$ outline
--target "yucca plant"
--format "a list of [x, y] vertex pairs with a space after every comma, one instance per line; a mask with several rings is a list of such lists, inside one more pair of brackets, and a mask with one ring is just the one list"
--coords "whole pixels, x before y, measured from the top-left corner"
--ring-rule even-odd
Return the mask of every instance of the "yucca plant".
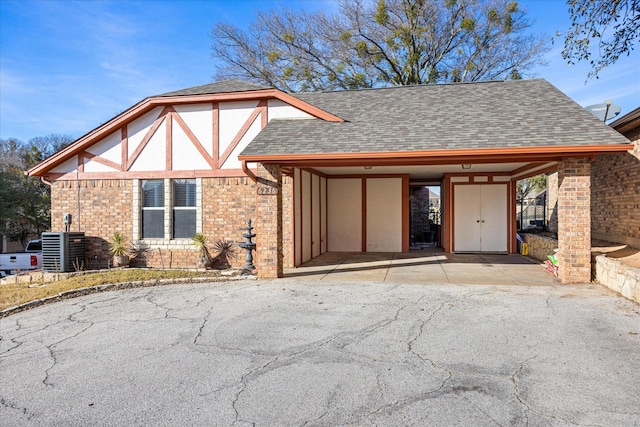
[[236, 247], [235, 242], [228, 240], [218, 240], [214, 242], [213, 247], [214, 251], [218, 253], [212, 261], [213, 266], [226, 269], [231, 267], [231, 261], [237, 258]]
[[208, 238], [202, 233], [196, 233], [192, 238], [193, 243], [198, 250], [198, 257], [196, 261], [196, 265], [201, 268], [210, 266], [212, 258], [211, 257], [208, 246]]
[[109, 244], [109, 249], [113, 257], [112, 261], [114, 267], [118, 267], [127, 266], [129, 259], [128, 254], [130, 250], [128, 245], [128, 241], [126, 236], [120, 232], [116, 232], [111, 238]]

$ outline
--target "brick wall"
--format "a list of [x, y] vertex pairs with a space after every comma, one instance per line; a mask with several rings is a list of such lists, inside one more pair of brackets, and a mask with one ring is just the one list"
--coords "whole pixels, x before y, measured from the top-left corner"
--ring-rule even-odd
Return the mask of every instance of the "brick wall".
[[[234, 177], [232, 178], [203, 178], [203, 220], [202, 231], [209, 239], [211, 243], [217, 240], [230, 240], [236, 242], [244, 241], [242, 234], [249, 218], [255, 223], [255, 209], [256, 195], [255, 184], [249, 177]], [[231, 262], [232, 266], [237, 267], [244, 265], [245, 251], [236, 246], [236, 259]], [[212, 252], [213, 257], [218, 254], [216, 252]]]
[[257, 218], [256, 225], [258, 232], [256, 239], [257, 244], [256, 259], [256, 265], [259, 277], [264, 278], [274, 278], [283, 276], [283, 254], [282, 250], [283, 228], [282, 215], [283, 211], [282, 200], [282, 169], [277, 165], [258, 165], [258, 189], [267, 192], [274, 189], [276, 194], [257, 195]]
[[640, 248], [640, 129], [636, 129], [625, 135], [634, 142], [633, 153], [610, 154], [597, 156], [592, 166], [592, 197], [591, 201], [592, 221], [592, 236], [597, 239], [626, 244]]
[[[134, 194], [131, 180], [85, 180], [81, 181], [59, 181], [52, 184], [52, 231], [64, 231], [63, 214], [70, 213], [74, 216], [71, 231], [83, 231], [87, 237], [87, 268], [103, 268], [107, 266], [110, 259], [108, 240], [117, 230], [126, 235], [131, 242], [133, 231], [132, 199]], [[231, 178], [202, 178], [202, 231], [209, 239], [210, 243], [220, 240], [244, 241], [242, 228], [246, 227], [246, 219], [252, 219], [256, 224], [256, 184], [247, 177], [235, 177]], [[158, 241], [146, 246], [139, 256], [131, 259], [131, 265], [170, 268], [194, 268], [198, 252], [188, 239], [174, 241]], [[283, 213], [285, 225], [292, 223], [292, 178], [286, 176], [283, 181], [282, 196], [287, 206]], [[283, 241], [286, 261], [291, 264], [292, 236], [292, 229], [289, 225], [283, 229]], [[236, 258], [231, 260], [232, 267], [243, 267], [246, 251], [236, 246]], [[212, 251], [214, 257], [218, 252]]]
[[558, 168], [558, 243], [559, 277], [564, 284], [579, 283], [589, 283], [591, 279], [591, 240], [590, 201], [591, 197], [590, 184], [591, 161], [587, 158], [567, 158], [560, 162]]
[[132, 181], [126, 180], [85, 180], [81, 181], [59, 181], [52, 184], [51, 231], [64, 231], [63, 215], [70, 212], [73, 217], [73, 222], [69, 231], [85, 231], [86, 241], [87, 268], [100, 268], [106, 266], [110, 258], [108, 240], [115, 232], [121, 232], [130, 238], [132, 234]]

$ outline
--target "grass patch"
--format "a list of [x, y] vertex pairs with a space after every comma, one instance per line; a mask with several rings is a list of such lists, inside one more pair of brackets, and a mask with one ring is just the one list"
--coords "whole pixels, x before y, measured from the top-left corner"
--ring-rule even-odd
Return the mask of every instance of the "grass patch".
[[5, 284], [0, 286], [0, 311], [37, 300], [58, 295], [66, 291], [109, 284], [168, 279], [184, 279], [204, 277], [220, 277], [219, 271], [162, 270], [140, 269], [130, 268], [128, 269], [121, 269], [104, 272], [88, 273], [75, 276], [60, 281], [36, 284], [32, 283]]

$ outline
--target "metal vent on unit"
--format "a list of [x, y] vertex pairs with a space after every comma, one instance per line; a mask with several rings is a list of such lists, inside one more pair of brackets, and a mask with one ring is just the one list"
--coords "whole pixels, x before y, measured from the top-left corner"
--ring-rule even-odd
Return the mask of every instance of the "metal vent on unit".
[[48, 272], [73, 272], [77, 270], [74, 263], [78, 266], [85, 260], [85, 237], [84, 232], [46, 232], [42, 234], [43, 269]]

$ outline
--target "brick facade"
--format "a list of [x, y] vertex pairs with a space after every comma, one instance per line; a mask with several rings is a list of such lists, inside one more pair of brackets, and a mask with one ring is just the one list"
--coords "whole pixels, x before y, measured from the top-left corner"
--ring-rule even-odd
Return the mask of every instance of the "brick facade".
[[[108, 267], [111, 256], [109, 252], [109, 238], [116, 232], [123, 232], [135, 246], [144, 250], [131, 260], [131, 265], [161, 268], [194, 268], [197, 251], [189, 239], [149, 241], [142, 244], [133, 239], [134, 198], [133, 180], [104, 180], [58, 181], [52, 184], [52, 218], [51, 231], [64, 231], [63, 214], [70, 213], [74, 216], [71, 231], [84, 231], [87, 239], [85, 268], [92, 269]], [[249, 177], [231, 177], [227, 178], [202, 178], [202, 231], [209, 239], [210, 244], [220, 240], [243, 241], [242, 233], [248, 219], [256, 220], [256, 185]], [[283, 220], [290, 225], [293, 213], [291, 200], [293, 186], [291, 177], [284, 177], [281, 197], [285, 204]], [[292, 238], [292, 227], [284, 227], [283, 240], [286, 263], [291, 264]], [[244, 265], [245, 251], [236, 246], [236, 258], [231, 260], [231, 265], [238, 268]]]
[[258, 171], [258, 192], [262, 190], [265, 194], [257, 194], [257, 213], [256, 230], [258, 231], [256, 239], [257, 246], [256, 251], [256, 266], [260, 278], [272, 278], [283, 277], [283, 220], [282, 173], [281, 167], [277, 165], [265, 165], [259, 164]]
[[[640, 247], [640, 127], [622, 133], [634, 143], [631, 150], [626, 153], [597, 155], [591, 166], [591, 230], [593, 238], [606, 241]], [[558, 177], [556, 172], [547, 177], [547, 209], [549, 225], [549, 231], [558, 232], [557, 211], [557, 199]]]
[[566, 158], [558, 164], [558, 242], [559, 276], [563, 284], [589, 283], [591, 279], [591, 235], [590, 206], [591, 192], [590, 185], [591, 161], [587, 158]]
[[108, 239], [116, 232], [121, 232], [130, 238], [132, 234], [132, 180], [83, 180], [79, 181], [58, 181], [52, 184], [51, 191], [51, 231], [64, 231], [63, 214], [70, 213], [73, 217], [73, 221], [69, 231], [80, 231], [85, 232], [87, 261], [86, 268], [100, 268], [106, 266], [110, 259]]
[[591, 203], [592, 219], [592, 237], [602, 240], [626, 244], [640, 248], [640, 128], [625, 134], [634, 144], [633, 150], [629, 153], [611, 154], [598, 156], [592, 166], [592, 199]]

